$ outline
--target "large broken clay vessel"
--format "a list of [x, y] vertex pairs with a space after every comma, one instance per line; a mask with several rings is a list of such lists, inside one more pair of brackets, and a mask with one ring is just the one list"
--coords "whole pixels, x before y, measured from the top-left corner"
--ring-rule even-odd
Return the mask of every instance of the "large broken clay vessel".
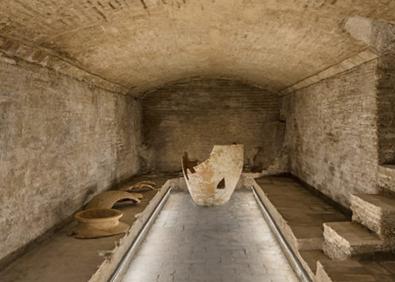
[[231, 197], [241, 176], [243, 166], [244, 154], [244, 146], [240, 144], [233, 145], [218, 145], [214, 146], [209, 158], [205, 161], [199, 164], [196, 162], [188, 160], [187, 154], [184, 155], [182, 163], [184, 177], [189, 191], [194, 202], [199, 205], [206, 206], [221, 205], [227, 202]]
[[120, 189], [120, 190], [130, 192], [145, 192], [155, 190], [157, 190], [155, 182], [147, 180], [144, 180], [137, 183], [131, 184], [133, 185], [126, 186]]
[[126, 192], [127, 191], [106, 191], [99, 194], [92, 198], [92, 199], [88, 204], [86, 208], [89, 209], [96, 208], [107, 209], [111, 209], [115, 204], [120, 202], [123, 201], [128, 201], [134, 203], [140, 203], [140, 199], [144, 196], [142, 194]]
[[75, 218], [79, 223], [77, 227], [74, 231], [72, 235], [77, 238], [83, 239], [96, 238], [111, 236], [123, 233], [126, 233], [129, 228], [128, 224], [118, 221], [123, 215], [121, 211], [114, 209], [88, 209], [79, 212], [75, 214]]

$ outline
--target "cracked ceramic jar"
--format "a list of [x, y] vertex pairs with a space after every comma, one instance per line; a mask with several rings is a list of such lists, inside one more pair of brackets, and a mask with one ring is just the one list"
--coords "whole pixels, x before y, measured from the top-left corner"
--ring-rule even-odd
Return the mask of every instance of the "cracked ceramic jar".
[[189, 191], [193, 200], [197, 205], [206, 206], [221, 205], [229, 201], [236, 187], [242, 172], [244, 157], [244, 146], [241, 144], [235, 144], [233, 145], [215, 145], [208, 159], [199, 164], [195, 161], [189, 161], [187, 154], [184, 155], [182, 163], [184, 177]]

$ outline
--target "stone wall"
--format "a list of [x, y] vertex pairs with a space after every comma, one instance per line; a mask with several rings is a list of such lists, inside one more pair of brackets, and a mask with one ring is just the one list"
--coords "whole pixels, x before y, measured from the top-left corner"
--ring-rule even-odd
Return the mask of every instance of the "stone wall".
[[377, 91], [378, 99], [379, 134], [379, 156], [381, 164], [395, 164], [395, 54], [388, 54], [379, 58]]
[[146, 153], [146, 170], [176, 171], [181, 169], [180, 161], [184, 152], [188, 152], [191, 159], [206, 160], [214, 144], [224, 144], [241, 143], [245, 145], [245, 162], [247, 168], [265, 168], [274, 162], [275, 158], [279, 156], [283, 143], [284, 125], [280, 120], [279, 114], [281, 101], [279, 96], [239, 82], [217, 79], [219, 80], [191, 80], [176, 83], [146, 95], [143, 101], [143, 131]]
[[0, 61], [0, 201], [0, 242], [0, 259], [5, 257], [69, 216], [82, 205], [88, 198], [118, 182], [135, 174], [139, 168], [137, 150], [140, 128], [140, 114], [139, 103], [132, 98], [91, 87], [68, 77], [57, 74], [47, 69], [12, 60], [5, 63]]
[[351, 193], [360, 192], [373, 193], [377, 191], [376, 178], [378, 159], [376, 84], [376, 70], [377, 62], [375, 60], [343, 73], [322, 81], [284, 97], [284, 110], [286, 117], [286, 138], [289, 151], [290, 171], [304, 181], [345, 206], [349, 206], [349, 197]]

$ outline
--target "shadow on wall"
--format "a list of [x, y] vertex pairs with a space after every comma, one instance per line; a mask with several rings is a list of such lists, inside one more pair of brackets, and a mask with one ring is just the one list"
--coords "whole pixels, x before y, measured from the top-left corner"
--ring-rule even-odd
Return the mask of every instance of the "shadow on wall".
[[283, 155], [285, 151], [283, 147], [284, 141], [285, 123], [280, 120], [281, 99], [278, 95], [250, 85], [237, 81], [221, 79], [189, 79], [165, 86], [153, 92], [146, 94], [142, 101], [143, 135], [143, 144], [140, 148], [140, 161], [143, 172], [150, 172], [157, 171], [164, 172], [181, 171], [181, 165], [180, 161], [184, 152], [188, 152], [191, 158], [201, 161], [206, 160], [214, 145], [224, 145], [236, 143], [245, 144], [245, 156], [244, 169], [248, 171], [260, 171], [273, 165], [284, 166], [287, 162]]

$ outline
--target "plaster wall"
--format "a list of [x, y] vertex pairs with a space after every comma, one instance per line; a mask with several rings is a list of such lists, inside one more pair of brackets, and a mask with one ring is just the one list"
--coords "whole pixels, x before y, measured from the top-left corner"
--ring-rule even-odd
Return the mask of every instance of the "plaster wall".
[[8, 59], [7, 63], [0, 61], [0, 212], [0, 259], [17, 250], [69, 216], [95, 194], [137, 173], [139, 167], [137, 151], [137, 145], [140, 141], [140, 112], [139, 103], [132, 98], [93, 87], [44, 68]]

